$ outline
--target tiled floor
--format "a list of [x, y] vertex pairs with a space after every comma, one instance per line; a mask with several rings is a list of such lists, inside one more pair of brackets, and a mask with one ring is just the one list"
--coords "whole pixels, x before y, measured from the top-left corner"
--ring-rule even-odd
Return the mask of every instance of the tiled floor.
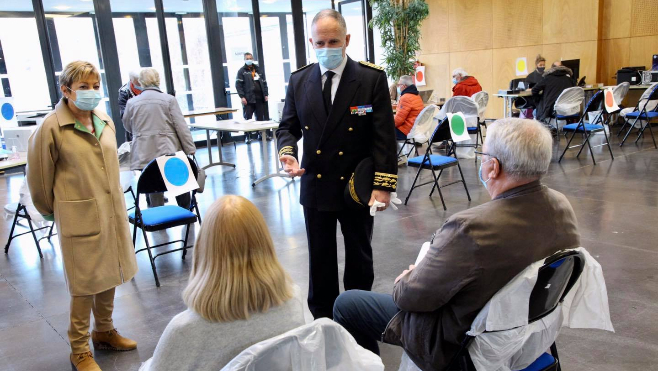
[[[611, 161], [606, 148], [595, 148], [597, 165], [593, 166], [588, 153], [576, 159], [574, 150], [558, 165], [557, 154], [544, 183], [568, 196], [578, 217], [583, 244], [601, 263], [607, 283], [611, 314], [616, 333], [587, 330], [564, 329], [557, 343], [565, 370], [658, 370], [658, 227], [658, 152], [647, 138], [638, 145], [613, 146], [615, 160]], [[40, 260], [29, 234], [13, 242], [8, 255], [0, 256], [0, 370], [69, 370], [67, 334], [69, 297], [63, 277], [61, 255], [57, 242], [41, 242], [44, 258]], [[302, 210], [298, 203], [299, 182], [273, 178], [253, 188], [251, 182], [263, 173], [260, 142], [249, 145], [225, 146], [225, 160], [238, 163], [237, 169], [215, 167], [208, 170], [206, 192], [199, 197], [202, 213], [213, 200], [225, 194], [240, 194], [252, 200], [264, 214], [272, 233], [280, 260], [296, 282], [304, 289], [308, 283], [306, 242]], [[139, 342], [138, 351], [119, 353], [96, 351], [96, 358], [104, 370], [136, 370], [152, 353], [159, 337], [171, 317], [185, 308], [179, 294], [186, 283], [191, 260], [182, 261], [177, 253], [158, 258], [157, 265], [162, 287], [155, 287], [148, 259], [141, 253], [138, 259], [140, 269], [134, 280], [117, 288], [115, 323], [121, 332]], [[414, 192], [408, 206], [402, 206], [398, 212], [389, 210], [377, 216], [373, 241], [376, 277], [373, 291], [390, 292], [395, 277], [414, 260], [419, 248], [449, 215], [487, 201], [489, 197], [477, 179], [477, 167], [473, 160], [460, 160], [473, 201], [467, 202], [463, 187], [456, 185], [443, 189], [448, 211], [443, 211], [438, 195], [428, 199], [429, 188], [422, 188]], [[23, 175], [0, 177], [0, 203], [16, 202]], [[396, 370], [401, 352], [393, 347], [386, 347], [383, 358], [388, 370]], [[400, 195], [405, 196], [415, 173], [406, 167], [400, 167]], [[11, 221], [4, 221], [0, 230], [0, 241], [6, 241]], [[206, 150], [200, 150], [198, 157], [203, 166], [207, 161]], [[454, 179], [457, 173], [450, 170], [445, 180]], [[181, 231], [173, 231], [169, 237], [177, 237]], [[156, 235], [160, 240], [169, 236]]]

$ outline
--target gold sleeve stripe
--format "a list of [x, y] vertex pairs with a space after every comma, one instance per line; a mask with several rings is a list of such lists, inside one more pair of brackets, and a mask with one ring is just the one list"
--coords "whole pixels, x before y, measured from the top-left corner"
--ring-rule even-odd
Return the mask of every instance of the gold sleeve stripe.
[[373, 186], [376, 186], [388, 188], [395, 190], [397, 186], [397, 180], [398, 176], [393, 174], [383, 173], [376, 172], [374, 177]]
[[294, 155], [294, 148], [291, 146], [284, 146], [286, 147], [282, 147], [279, 151], [279, 156], [288, 155]]

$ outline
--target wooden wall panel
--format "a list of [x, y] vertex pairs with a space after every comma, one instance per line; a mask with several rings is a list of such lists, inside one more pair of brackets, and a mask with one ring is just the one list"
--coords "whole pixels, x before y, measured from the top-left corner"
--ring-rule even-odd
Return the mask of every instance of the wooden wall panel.
[[543, 43], [548, 44], [596, 40], [598, 39], [599, 0], [544, 0], [543, 11]]
[[490, 49], [493, 47], [492, 28], [492, 0], [450, 0], [449, 7], [449, 28], [450, 52], [461, 51]]
[[635, 37], [630, 39], [630, 54], [629, 65], [634, 66], [646, 66], [647, 68], [651, 68], [652, 58], [653, 54], [658, 54], [658, 35], [653, 36]]
[[616, 80], [615, 75], [619, 67], [628, 66], [630, 62], [630, 38], [617, 38], [619, 39], [603, 40], [601, 45], [602, 49], [601, 56], [600, 78], [599, 80], [607, 85], [616, 85]]
[[534, 62], [536, 55], [542, 52], [542, 45], [536, 45], [534, 46], [499, 49], [493, 49], [492, 77], [493, 83], [493, 90], [489, 91], [490, 97], [488, 111], [489, 117], [502, 117], [503, 111], [503, 99], [490, 96], [497, 93], [499, 89], [506, 89], [509, 85], [510, 80], [516, 78], [515, 71], [515, 62], [518, 57], [526, 57], [528, 61], [528, 72], [534, 71]]
[[421, 90], [426, 90], [433, 89], [439, 98], [449, 98], [451, 95], [450, 87], [451, 89], [451, 78], [449, 66], [450, 62], [450, 53], [442, 53], [438, 54], [434, 54], [420, 55], [419, 59], [420, 59], [426, 68], [427, 86], [418, 88]]
[[641, 36], [658, 35], [658, 0], [632, 0], [631, 23], [631, 36]]
[[420, 42], [422, 52], [426, 54], [431, 54], [449, 52], [449, 10], [448, 0], [428, 0], [429, 11], [429, 15], [422, 24], [421, 31], [422, 36]]
[[[449, 77], [451, 80], [451, 73], [454, 69], [462, 67], [468, 74], [475, 77], [479, 82], [483, 89], [491, 94], [494, 92], [493, 75], [493, 49], [489, 49], [485, 50], [458, 52], [454, 52], [450, 53], [450, 60]], [[486, 112], [485, 117], [489, 117], [489, 112]], [[450, 83], [450, 89], [452, 89], [452, 84]]]
[[631, 17], [632, 0], [603, 0], [601, 32], [602, 39], [609, 39], [630, 37]]
[[542, 42], [542, 21], [543, 0], [493, 0], [493, 48], [503, 48], [533, 45], [540, 45]]

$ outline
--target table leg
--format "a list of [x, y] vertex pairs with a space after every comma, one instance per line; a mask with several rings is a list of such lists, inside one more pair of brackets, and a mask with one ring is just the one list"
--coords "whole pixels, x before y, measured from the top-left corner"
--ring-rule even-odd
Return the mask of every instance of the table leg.
[[[269, 147], [267, 139], [267, 130], [261, 130], [261, 141], [263, 154], [264, 168], [268, 170], [270, 166], [269, 151]], [[258, 179], [252, 183], [252, 187], [254, 187], [258, 184], [268, 179], [278, 177], [286, 178], [291, 179], [288, 174], [284, 172], [281, 166], [279, 161], [277, 161], [276, 172], [270, 174], [262, 177]], [[273, 137], [273, 142], [276, 143], [276, 131]]]
[[219, 132], [217, 132], [217, 143], [219, 155], [219, 162], [213, 162], [212, 155], [212, 151], [210, 135], [210, 130], [206, 129], [207, 143], [208, 152], [209, 158], [209, 164], [203, 167], [204, 170], [213, 166], [227, 166], [235, 168], [237, 166], [232, 163], [227, 163], [223, 161], [223, 157], [222, 150], [221, 141]]

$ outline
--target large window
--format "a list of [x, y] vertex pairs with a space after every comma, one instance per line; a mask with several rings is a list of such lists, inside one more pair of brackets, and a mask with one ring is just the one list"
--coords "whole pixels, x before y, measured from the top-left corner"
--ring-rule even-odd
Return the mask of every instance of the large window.
[[31, 2], [27, 1], [5, 1], [0, 3], [0, 97], [12, 97], [16, 111], [48, 110], [51, 103], [35, 19]]
[[[311, 29], [312, 21], [315, 15], [320, 11], [326, 9], [331, 9], [331, 0], [324, 0], [320, 1], [316, 0], [302, 0], [303, 8], [304, 19], [305, 33], [305, 40], [307, 55], [307, 59], [308, 63], [313, 63], [317, 62], [316, 56], [312, 46], [308, 41], [312, 34]], [[351, 48], [349, 48], [347, 53], [351, 53]]]
[[347, 26], [347, 31], [350, 35], [350, 44], [347, 49], [347, 53], [354, 61], [362, 61], [366, 60], [365, 49], [366, 44], [365, 33], [365, 21], [363, 16], [364, 10], [362, 0], [346, 0], [338, 3], [338, 9], [345, 19]]
[[65, 5], [56, 5], [49, 3], [44, 4], [47, 26], [54, 65], [55, 73], [58, 79], [63, 69], [68, 63], [79, 60], [87, 61], [97, 66], [101, 74], [101, 89], [104, 103], [99, 104], [98, 109], [110, 112], [108, 93], [103, 62], [100, 55], [100, 45], [95, 16], [92, 3], [76, 1], [64, 2]]

